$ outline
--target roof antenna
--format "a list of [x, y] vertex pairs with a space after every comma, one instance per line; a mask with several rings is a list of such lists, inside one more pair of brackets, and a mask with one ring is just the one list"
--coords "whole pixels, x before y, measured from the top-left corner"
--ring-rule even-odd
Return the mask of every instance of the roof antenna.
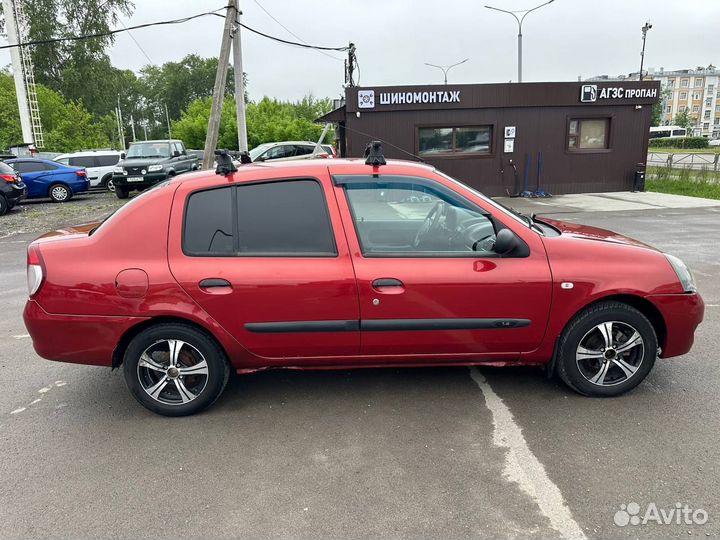
[[215, 153], [217, 166], [215, 172], [216, 174], [220, 175], [227, 176], [237, 171], [237, 169], [234, 164], [232, 158], [229, 153], [227, 149], [219, 149], [214, 152]]
[[381, 141], [373, 141], [367, 145], [364, 155], [366, 158], [365, 164], [370, 165], [375, 167], [387, 164], [383, 154]]

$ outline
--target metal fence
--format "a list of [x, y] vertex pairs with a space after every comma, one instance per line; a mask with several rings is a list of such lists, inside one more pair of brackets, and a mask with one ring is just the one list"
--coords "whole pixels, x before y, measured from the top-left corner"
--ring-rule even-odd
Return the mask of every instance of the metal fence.
[[647, 165], [650, 166], [675, 168], [716, 171], [720, 171], [720, 153], [681, 153], [659, 152], [649, 152], [647, 158]]

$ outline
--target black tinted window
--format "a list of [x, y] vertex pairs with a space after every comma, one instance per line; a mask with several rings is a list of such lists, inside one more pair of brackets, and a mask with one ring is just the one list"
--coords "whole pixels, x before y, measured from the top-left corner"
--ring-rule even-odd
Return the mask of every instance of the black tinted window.
[[46, 170], [44, 163], [40, 162], [20, 161], [12, 164], [12, 167], [15, 168], [18, 172], [23, 173], [38, 172]]
[[15, 170], [3, 162], [0, 162], [0, 174], [15, 174]]
[[97, 166], [95, 160], [95, 156], [77, 156], [69, 158], [68, 163], [70, 166], [83, 167], [93, 167]]
[[194, 193], [190, 197], [187, 206], [184, 227], [183, 248], [186, 253], [198, 255], [229, 255], [233, 253], [232, 200], [231, 192], [232, 188], [228, 187]]
[[119, 160], [119, 155], [99, 155], [94, 157], [98, 166], [106, 167], [107, 166], [113, 166], [117, 164]]
[[299, 145], [297, 146], [296, 147], [296, 151], [295, 155], [305, 155], [312, 154], [315, 148], [311, 146], [307, 146]]
[[326, 202], [320, 184], [312, 180], [297, 180], [238, 186], [237, 203], [239, 230], [239, 245], [241, 254], [335, 255], [336, 251]]

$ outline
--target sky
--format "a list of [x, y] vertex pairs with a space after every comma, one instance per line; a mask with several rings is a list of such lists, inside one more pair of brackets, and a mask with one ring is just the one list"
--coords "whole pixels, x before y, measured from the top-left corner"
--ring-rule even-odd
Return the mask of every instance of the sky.
[[[305, 41], [317, 45], [335, 47], [356, 43], [361, 86], [442, 83], [442, 71], [423, 64], [449, 65], [470, 58], [449, 72], [449, 83], [505, 82], [517, 79], [517, 23], [510, 15], [483, 8], [486, 1], [506, 10], [528, 9], [543, 2], [537, 0], [239, 0], [244, 24], [284, 39], [297, 40], [260, 7]], [[653, 26], [647, 37], [645, 67], [668, 70], [720, 64], [720, 0], [558, 0], [528, 15], [523, 24], [523, 81], [570, 81], [602, 74], [616, 75], [639, 70], [642, 26], [648, 19]], [[258, 99], [265, 95], [285, 100], [296, 100], [309, 93], [319, 97], [340, 97], [342, 93], [344, 52], [332, 52], [333, 58], [315, 51], [291, 47], [242, 31], [243, 69], [248, 74], [250, 99]], [[138, 71], [144, 64], [175, 61], [192, 52], [208, 58], [219, 54], [223, 20], [218, 17], [204, 17], [184, 24], [135, 30], [132, 34], [140, 48], [127, 33], [119, 34], [109, 52], [113, 65]], [[135, 0], [136, 9], [131, 17], [122, 18], [126, 26], [191, 15], [223, 6], [223, 0]], [[9, 53], [1, 51], [0, 65], [9, 64]]]

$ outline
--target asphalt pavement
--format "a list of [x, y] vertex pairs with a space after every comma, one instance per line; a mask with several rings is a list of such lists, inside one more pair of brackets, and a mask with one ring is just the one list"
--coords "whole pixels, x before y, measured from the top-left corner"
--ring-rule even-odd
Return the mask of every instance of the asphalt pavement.
[[[1, 380], [0, 407], [0, 538], [561, 538], [703, 538], [720, 536], [720, 420], [717, 397], [720, 386], [720, 258], [716, 247], [720, 232], [720, 206], [580, 212], [558, 200], [542, 205], [516, 200], [557, 218], [609, 228], [635, 237], [682, 257], [694, 271], [708, 308], [691, 353], [681, 358], [659, 361], [647, 380], [633, 392], [615, 399], [581, 398], [556, 381], [548, 381], [540, 370], [525, 368], [486, 369], [444, 368], [312, 372], [274, 371], [233, 378], [219, 402], [203, 414], [177, 420], [153, 415], [138, 405], [126, 389], [121, 374], [107, 369], [49, 362], [35, 355], [20, 316], [25, 299], [25, 249], [33, 233], [0, 237]], [[705, 524], [677, 522], [632, 524], [654, 508], [668, 516], [678, 503], [690, 507]]]

